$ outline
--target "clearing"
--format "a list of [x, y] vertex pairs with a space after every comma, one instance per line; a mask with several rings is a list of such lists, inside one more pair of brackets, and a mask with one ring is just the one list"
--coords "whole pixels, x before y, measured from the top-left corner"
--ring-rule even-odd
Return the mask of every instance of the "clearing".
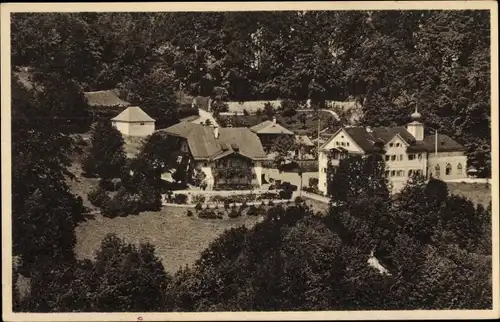
[[484, 183], [453, 183], [449, 182], [447, 183], [450, 194], [453, 194], [465, 197], [471, 200], [475, 204], [481, 204], [486, 208], [492, 200], [492, 193], [490, 184]]
[[75, 253], [78, 259], [93, 259], [95, 251], [99, 248], [102, 240], [108, 233], [114, 233], [129, 243], [136, 244], [148, 242], [155, 246], [157, 256], [161, 259], [166, 271], [173, 273], [183, 266], [192, 264], [197, 260], [204, 249], [225, 230], [245, 225], [250, 228], [258, 221], [259, 217], [248, 216], [244, 215], [238, 218], [210, 219], [201, 219], [195, 216], [188, 217], [186, 208], [163, 207], [160, 212], [144, 212], [138, 215], [132, 215], [125, 217], [107, 218], [99, 215], [80, 224], [76, 229], [77, 243], [75, 247]]

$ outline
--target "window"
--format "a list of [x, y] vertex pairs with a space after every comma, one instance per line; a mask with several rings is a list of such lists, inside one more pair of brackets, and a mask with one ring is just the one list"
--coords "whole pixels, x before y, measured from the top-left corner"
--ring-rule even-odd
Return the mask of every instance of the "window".
[[415, 155], [413, 154], [408, 154], [408, 160], [414, 160], [415, 159]]
[[341, 142], [341, 146], [345, 146], [345, 143], [343, 142]]
[[395, 161], [396, 159], [396, 155], [391, 155], [391, 161]]
[[385, 176], [388, 177], [390, 173], [390, 171], [388, 170], [385, 171]]
[[389, 161], [390, 160], [390, 156], [389, 155], [385, 155], [385, 161]]
[[391, 177], [394, 177], [396, 175], [396, 171], [394, 170], [392, 170], [391, 173]]
[[417, 170], [415, 171], [417, 175], [421, 175], [421, 170]]
[[457, 175], [462, 175], [463, 171], [461, 163], [460, 162], [457, 166]]
[[206, 162], [204, 162], [203, 166], [206, 167], [208, 166], [208, 163]]
[[421, 160], [422, 158], [422, 153], [419, 153], [418, 155], [418, 159]]
[[327, 168], [323, 168], [323, 173], [326, 173], [327, 172]]
[[391, 143], [390, 142], [389, 147], [393, 147], [394, 145], [395, 144]]
[[144, 125], [146, 123], [142, 122], [141, 121], [140, 125]]
[[445, 174], [447, 175], [451, 175], [452, 171], [452, 166], [448, 163], [446, 166], [445, 170]]
[[396, 143], [396, 147], [400, 147], [400, 143]]
[[341, 138], [344, 138], [343, 134], [342, 136], [341, 134]]
[[437, 165], [435, 167], [435, 174], [436, 178], [439, 178], [440, 176], [440, 167], [441, 166]]
[[348, 142], [346, 142], [346, 146], [350, 146], [350, 143]]
[[341, 144], [338, 142], [336, 142], [336, 146], [339, 146]]
[[403, 160], [403, 155], [399, 155], [399, 156], [398, 160], [401, 161]]

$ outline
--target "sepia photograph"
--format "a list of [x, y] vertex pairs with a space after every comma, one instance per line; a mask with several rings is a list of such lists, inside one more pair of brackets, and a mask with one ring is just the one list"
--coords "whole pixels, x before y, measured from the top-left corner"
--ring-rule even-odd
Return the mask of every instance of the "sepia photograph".
[[83, 321], [349, 319], [444, 317], [466, 319], [500, 317], [498, 289], [498, 29], [497, 5], [491, 1], [377, 2], [148, 3], [2, 4], [2, 285], [4, 321]]

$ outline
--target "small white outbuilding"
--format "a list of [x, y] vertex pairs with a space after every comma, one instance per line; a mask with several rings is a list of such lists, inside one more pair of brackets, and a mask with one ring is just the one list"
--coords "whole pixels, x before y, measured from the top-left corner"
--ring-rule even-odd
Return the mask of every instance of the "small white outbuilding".
[[139, 107], [135, 106], [130, 106], [118, 115], [111, 120], [113, 126], [120, 131], [122, 135], [135, 136], [147, 136], [151, 134], [155, 131], [155, 120], [152, 118]]

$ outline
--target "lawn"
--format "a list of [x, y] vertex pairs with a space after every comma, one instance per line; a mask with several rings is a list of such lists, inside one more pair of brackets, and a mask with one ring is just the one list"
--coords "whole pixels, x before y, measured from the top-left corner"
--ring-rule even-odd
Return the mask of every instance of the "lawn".
[[77, 242], [74, 250], [78, 259], [92, 259], [102, 240], [109, 233], [114, 233], [129, 243], [138, 244], [142, 242], [149, 242], [156, 246], [156, 253], [162, 261], [166, 271], [173, 273], [186, 264], [193, 264], [203, 250], [226, 229], [243, 225], [251, 227], [258, 221], [258, 217], [252, 217], [244, 216], [232, 219], [228, 218], [222, 219], [201, 219], [194, 216], [189, 218], [186, 214], [187, 210], [183, 208], [164, 207], [160, 212], [145, 212], [135, 216], [119, 217], [111, 219], [99, 215], [82, 223], [76, 228]]
[[492, 199], [492, 193], [490, 184], [480, 183], [447, 183], [450, 194], [454, 194], [465, 197], [469, 199], [476, 204], [481, 204], [486, 207], [488, 206]]

